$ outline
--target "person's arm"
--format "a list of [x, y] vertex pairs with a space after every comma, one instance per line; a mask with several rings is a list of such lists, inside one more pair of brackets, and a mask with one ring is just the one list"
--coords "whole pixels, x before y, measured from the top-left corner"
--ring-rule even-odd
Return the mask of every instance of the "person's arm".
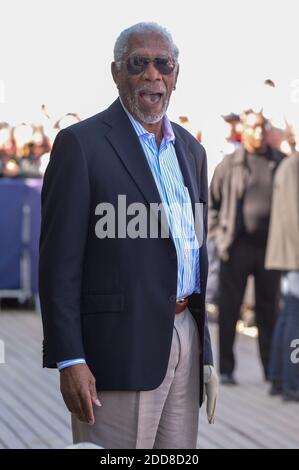
[[[205, 320], [204, 343], [204, 348], [203, 346], [204, 354], [204, 364], [213, 366], [213, 356], [211, 344], [210, 334], [208, 326], [208, 321], [206, 311], [204, 313], [206, 317]], [[207, 167], [207, 158], [206, 153], [204, 148], [203, 151], [203, 159], [200, 174], [199, 176], [200, 180], [200, 187], [205, 201], [208, 201], [208, 190]], [[208, 271], [208, 260], [206, 242], [208, 227], [208, 204], [204, 204], [203, 217], [203, 223], [205, 236], [202, 249], [201, 256], [201, 262], [205, 263]]]
[[[206, 396], [207, 403], [206, 407], [207, 417], [210, 424], [215, 423], [216, 410], [216, 406], [218, 395], [218, 376], [214, 367], [213, 355], [207, 314], [206, 309], [205, 310], [205, 321], [204, 344], [204, 393], [204, 400]], [[208, 194], [207, 171], [207, 158], [205, 152], [201, 175], [201, 183], [202, 187]], [[204, 214], [203, 213], [205, 233], [207, 234], [208, 228], [208, 207], [205, 207]], [[208, 261], [207, 248], [205, 244], [204, 256], [206, 256], [207, 262], [207, 270], [208, 268]]]
[[[84, 358], [85, 354], [82, 339], [80, 306], [81, 302], [81, 296], [83, 264], [89, 219], [90, 191], [87, 163], [79, 142], [72, 130], [66, 129], [58, 133], [54, 143], [49, 163], [44, 178], [42, 193], [42, 217], [40, 243], [39, 288], [44, 335], [44, 358], [43, 362], [45, 367], [57, 367], [57, 363], [69, 360], [73, 358]], [[61, 382], [61, 391], [68, 409], [81, 420], [90, 423], [94, 422], [92, 404], [97, 402], [94, 377], [86, 364], [79, 363], [62, 369], [60, 376]]]
[[39, 274], [39, 287], [44, 335], [44, 367], [56, 367], [56, 363], [73, 358], [85, 357], [82, 339], [80, 306], [81, 300], [81, 288], [84, 252], [88, 228], [90, 192], [87, 165], [79, 143], [72, 131], [67, 129], [60, 132], [56, 137], [48, 166], [44, 178], [42, 193], [42, 215], [40, 245]]

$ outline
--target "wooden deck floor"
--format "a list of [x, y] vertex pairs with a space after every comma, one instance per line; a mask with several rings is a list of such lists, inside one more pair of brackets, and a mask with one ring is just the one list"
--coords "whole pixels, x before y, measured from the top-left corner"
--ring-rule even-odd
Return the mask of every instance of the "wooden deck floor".
[[[2, 312], [0, 314], [0, 340], [5, 341], [5, 363], [0, 365], [0, 448], [22, 449], [27, 448], [63, 448], [71, 443], [70, 419], [59, 392], [59, 377], [57, 371], [41, 369], [41, 323], [38, 315], [30, 312]], [[203, 410], [201, 412], [198, 444], [199, 448], [217, 449], [221, 448], [228, 449], [245, 448], [249, 449], [292, 448], [299, 448], [299, 404], [282, 403], [281, 398], [268, 398], [267, 387], [263, 382], [257, 355], [257, 347], [255, 339], [240, 335], [237, 344], [238, 365], [237, 374], [240, 386], [232, 388], [221, 386], [216, 425], [208, 425]], [[216, 327], [212, 325], [212, 335], [216, 336]]]

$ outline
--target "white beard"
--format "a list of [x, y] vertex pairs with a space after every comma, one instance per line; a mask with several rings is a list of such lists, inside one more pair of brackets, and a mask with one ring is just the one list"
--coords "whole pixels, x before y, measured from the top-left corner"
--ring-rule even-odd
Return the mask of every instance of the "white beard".
[[164, 102], [162, 110], [157, 114], [151, 115], [145, 114], [139, 109], [138, 104], [138, 91], [133, 97], [129, 97], [128, 100], [129, 105], [132, 112], [140, 121], [145, 123], [146, 124], [154, 124], [160, 122], [166, 113], [168, 106], [169, 102], [169, 98]]

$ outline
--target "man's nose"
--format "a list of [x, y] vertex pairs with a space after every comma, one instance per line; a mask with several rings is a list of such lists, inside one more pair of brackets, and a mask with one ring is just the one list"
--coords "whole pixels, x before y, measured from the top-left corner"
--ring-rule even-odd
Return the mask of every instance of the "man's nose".
[[143, 77], [145, 80], [154, 81], [163, 79], [159, 71], [155, 67], [153, 62], [150, 62], [144, 72]]

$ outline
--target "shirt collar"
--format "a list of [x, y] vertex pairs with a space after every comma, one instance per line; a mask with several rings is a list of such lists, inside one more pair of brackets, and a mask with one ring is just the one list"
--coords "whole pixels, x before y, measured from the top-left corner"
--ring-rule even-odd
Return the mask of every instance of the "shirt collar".
[[[138, 137], [147, 136], [149, 136], [154, 135], [149, 132], [149, 131], [145, 129], [139, 121], [137, 121], [127, 109], [122, 101], [120, 97], [119, 98], [120, 102], [123, 108], [131, 122], [136, 132]], [[162, 125], [163, 137], [166, 143], [175, 142], [175, 136], [171, 123], [166, 114], [165, 114], [163, 118]]]

